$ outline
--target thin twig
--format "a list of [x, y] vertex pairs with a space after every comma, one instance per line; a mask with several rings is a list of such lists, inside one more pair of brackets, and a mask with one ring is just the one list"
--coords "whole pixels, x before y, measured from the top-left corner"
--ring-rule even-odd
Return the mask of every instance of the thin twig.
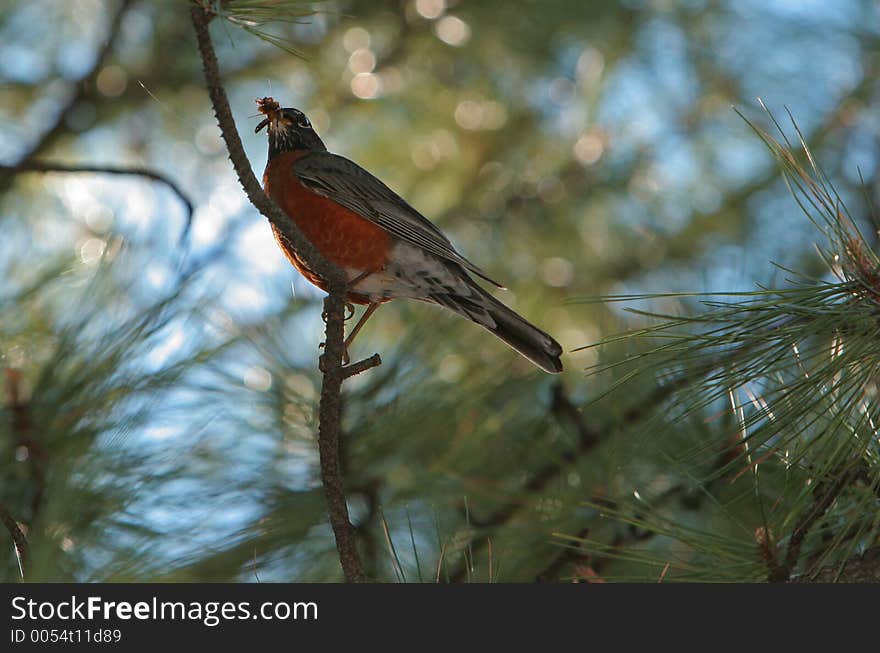
[[440, 550], [437, 567], [435, 581], [437, 583], [439, 583], [446, 549], [446, 543], [443, 543]]
[[[557, 461], [548, 464], [536, 471], [523, 488], [525, 495], [533, 495], [545, 489], [572, 464], [581, 457], [591, 452], [595, 446], [615, 433], [638, 424], [652, 415], [655, 409], [683, 388], [697, 381], [723, 362], [723, 359], [712, 359], [695, 369], [674, 378], [657, 388], [644, 400], [636, 403], [624, 412], [620, 419], [602, 431], [596, 430], [586, 422], [581, 411], [567, 396], [560, 382], [554, 384], [551, 414], [562, 421], [572, 424], [578, 434], [577, 447], [563, 453]], [[483, 530], [500, 527], [509, 522], [528, 503], [525, 497], [512, 500], [481, 521], [471, 518], [471, 524]], [[452, 582], [462, 582], [468, 570], [461, 564], [452, 575]], [[481, 540], [477, 540], [473, 547], [479, 549]]]
[[65, 164], [56, 162], [28, 160], [13, 166], [0, 165], [0, 176], [9, 175], [14, 175], [24, 172], [93, 173], [115, 175], [139, 176], [163, 184], [176, 194], [186, 208], [186, 217], [184, 230], [181, 236], [181, 241], [185, 240], [190, 230], [194, 211], [194, 205], [178, 184], [168, 177], [147, 167], [137, 166], [102, 165], [82, 164]]
[[24, 569], [27, 563], [28, 557], [28, 545], [26, 537], [18, 523], [8, 510], [5, 505], [0, 504], [0, 519], [11, 536], [14, 546], [21, 576], [24, 577]]
[[[567, 396], [561, 383], [556, 383], [553, 387], [553, 395], [551, 407], [551, 413], [562, 421], [572, 424], [578, 435], [578, 441], [575, 447], [563, 453], [558, 460], [547, 464], [536, 472], [523, 487], [524, 496], [533, 495], [542, 491], [570, 465], [580, 457], [591, 451], [599, 442], [603, 435], [586, 423], [582, 414]], [[485, 530], [498, 527], [510, 521], [525, 504], [525, 498], [512, 500], [481, 521], [471, 517], [471, 525]], [[462, 582], [467, 574], [466, 564], [461, 564], [452, 575], [452, 582]], [[476, 538], [472, 543], [474, 549], [482, 549], [485, 538]]]
[[[725, 467], [730, 458], [723, 452], [716, 460], [709, 475], [709, 479], [701, 484], [698, 490], [687, 483], [679, 483], [671, 487], [658, 496], [652, 505], [657, 506], [677, 498], [684, 509], [694, 511], [701, 506], [701, 496], [716, 496], [718, 491], [723, 487], [721, 476], [717, 476]], [[625, 528], [617, 533], [602, 554], [593, 556], [591, 567], [595, 572], [601, 572], [605, 565], [616, 557], [623, 548], [632, 544], [647, 541], [659, 535], [659, 531], [643, 529], [633, 524], [627, 524]], [[538, 579], [548, 582], [553, 579], [552, 572], [560, 572], [566, 562], [570, 562], [578, 555], [577, 551], [567, 549], [546, 569], [538, 575]], [[592, 497], [591, 503], [607, 506], [609, 510], [618, 510], [618, 504], [605, 497]], [[582, 530], [576, 537], [584, 539], [590, 528]], [[641, 514], [636, 513], [635, 518], [641, 518]], [[579, 555], [589, 555], [588, 551]]]
[[[543, 490], [571, 464], [581, 456], [592, 450], [600, 441], [602, 434], [588, 425], [580, 411], [567, 396], [560, 381], [553, 385], [550, 413], [561, 421], [572, 424], [578, 435], [577, 445], [560, 456], [558, 461], [551, 462], [535, 472], [523, 488], [526, 494], [534, 494]], [[515, 498], [483, 520], [478, 520], [471, 516], [471, 525], [483, 528], [497, 527], [510, 520], [525, 501]]]
[[343, 367], [343, 379], [347, 379], [375, 367], [381, 365], [381, 356], [377, 353], [370, 357], [349, 365]]
[[671, 562], [667, 561], [664, 566], [658, 578], [657, 583], [662, 583], [664, 580], [669, 569], [671, 565]]
[[250, 201], [271, 223], [278, 231], [281, 237], [307, 264], [316, 274], [327, 282], [328, 295], [324, 303], [326, 318], [325, 351], [321, 358], [323, 377], [319, 410], [319, 448], [322, 483], [327, 497], [330, 520], [334, 533], [340, 560], [347, 582], [361, 582], [366, 580], [356, 545], [356, 534], [349, 517], [339, 465], [339, 439], [341, 416], [341, 385], [345, 375], [342, 363], [347, 278], [344, 271], [326, 260], [302, 234], [293, 221], [288, 218], [263, 191], [254, 175], [237, 131], [227, 96], [220, 77], [219, 66], [210, 36], [208, 25], [213, 16], [199, 4], [193, 3], [191, 7], [191, 18], [196, 34], [208, 91], [229, 155], [242, 186]]

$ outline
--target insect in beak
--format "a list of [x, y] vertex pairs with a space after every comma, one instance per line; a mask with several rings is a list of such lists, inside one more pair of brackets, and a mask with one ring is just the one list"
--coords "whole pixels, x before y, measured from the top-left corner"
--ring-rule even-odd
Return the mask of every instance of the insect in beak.
[[276, 118], [281, 108], [279, 104], [272, 97], [264, 97], [256, 100], [257, 105], [260, 113], [266, 115], [265, 119], [259, 123], [255, 129], [256, 134], [269, 125], [271, 120]]

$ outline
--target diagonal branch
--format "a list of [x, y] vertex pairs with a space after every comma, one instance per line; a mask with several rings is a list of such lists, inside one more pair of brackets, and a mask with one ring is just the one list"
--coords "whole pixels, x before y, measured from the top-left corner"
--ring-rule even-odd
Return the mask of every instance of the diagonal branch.
[[326, 260], [296, 226], [264, 192], [252, 170], [236, 127], [229, 101], [220, 76], [219, 66], [208, 29], [208, 25], [213, 16], [197, 4], [191, 7], [191, 15], [197, 38], [207, 87], [216, 117], [232, 163], [241, 185], [251, 203], [261, 212], [305, 261], [310, 269], [327, 281], [331, 290], [344, 290], [347, 280], [344, 271]]
[[319, 410], [319, 448], [322, 483], [327, 497], [330, 520], [334, 532], [339, 557], [347, 582], [362, 582], [366, 580], [356, 545], [356, 535], [349, 516], [339, 464], [339, 445], [341, 414], [341, 386], [346, 374], [342, 362], [346, 295], [348, 282], [344, 271], [325, 259], [263, 191], [252, 170], [236, 128], [229, 102], [220, 77], [219, 66], [207, 25], [214, 16], [201, 4], [195, 1], [191, 4], [191, 19], [194, 26], [208, 91], [229, 155], [242, 186], [250, 201], [278, 231], [282, 237], [327, 284], [329, 293], [324, 303], [326, 318], [325, 350], [321, 362], [323, 377]]
[[[533, 496], [544, 490], [567, 469], [578, 460], [592, 452], [597, 445], [607, 439], [614, 433], [637, 424], [651, 415], [653, 409], [661, 404], [692, 379], [683, 375], [657, 388], [646, 400], [632, 406], [624, 413], [619, 421], [600, 431], [591, 426], [585, 421], [581, 412], [569, 399], [561, 383], [554, 385], [550, 414], [559, 420], [572, 425], [578, 436], [576, 445], [560, 455], [558, 460], [548, 463], [533, 474], [523, 487], [523, 496], [514, 498], [496, 510], [483, 520], [476, 520], [471, 516], [471, 524], [484, 531], [501, 527], [510, 522], [527, 504], [527, 497]], [[461, 564], [451, 575], [452, 582], [463, 582], [467, 573], [467, 564]], [[473, 538], [471, 544], [473, 550], [481, 548], [486, 538]], [[698, 373], [702, 374], [709, 368], [704, 368]]]

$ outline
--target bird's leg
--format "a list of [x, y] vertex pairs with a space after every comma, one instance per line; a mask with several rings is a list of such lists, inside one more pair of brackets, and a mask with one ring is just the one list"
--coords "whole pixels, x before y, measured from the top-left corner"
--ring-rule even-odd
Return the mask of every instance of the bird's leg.
[[349, 291], [353, 290], [356, 285], [367, 277], [374, 273], [370, 270], [366, 270], [355, 277], [348, 282], [347, 287]]
[[[348, 347], [360, 329], [378, 305], [371, 303], [344, 343], [342, 364], [347, 365], [350, 361], [348, 354]], [[368, 270], [359, 274], [348, 282], [347, 286], [348, 290], [353, 289], [360, 281], [374, 273]], [[345, 307], [348, 312], [343, 321], [348, 321], [354, 316], [355, 312], [354, 304], [350, 302], [346, 302]], [[321, 316], [323, 321], [326, 323], [328, 319], [328, 315], [325, 310]], [[319, 349], [325, 348], [325, 342], [319, 343]]]
[[363, 315], [355, 325], [344, 342], [343, 349], [343, 364], [347, 365], [350, 360], [348, 354], [348, 349], [351, 344], [358, 333], [370, 317], [380, 305], [377, 301], [369, 304]]
[[[378, 305], [370, 304], [366, 311], [354, 328], [344, 343], [343, 352], [343, 364], [346, 365], [351, 361], [348, 355], [348, 347], [360, 329]], [[347, 285], [348, 290], [352, 291], [359, 282], [374, 273], [370, 270], [365, 270], [350, 280]], [[352, 318], [356, 312], [353, 303], [346, 303], [346, 308], [349, 312], [345, 319], [346, 321]]]

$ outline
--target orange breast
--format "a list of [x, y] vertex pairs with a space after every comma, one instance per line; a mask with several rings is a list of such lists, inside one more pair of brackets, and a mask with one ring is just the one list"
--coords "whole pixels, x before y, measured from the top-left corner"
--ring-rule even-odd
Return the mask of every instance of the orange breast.
[[[293, 163], [305, 152], [286, 152], [275, 157], [266, 168], [263, 179], [264, 190], [294, 222], [302, 232], [327, 259], [341, 267], [354, 269], [358, 272], [378, 272], [386, 266], [391, 242], [389, 234], [365, 218], [327, 198], [315, 194], [301, 184], [292, 171]], [[273, 225], [273, 232], [288, 259], [310, 282], [325, 290], [326, 285], [285, 242]], [[353, 294], [348, 300], [368, 304], [368, 298]]]

